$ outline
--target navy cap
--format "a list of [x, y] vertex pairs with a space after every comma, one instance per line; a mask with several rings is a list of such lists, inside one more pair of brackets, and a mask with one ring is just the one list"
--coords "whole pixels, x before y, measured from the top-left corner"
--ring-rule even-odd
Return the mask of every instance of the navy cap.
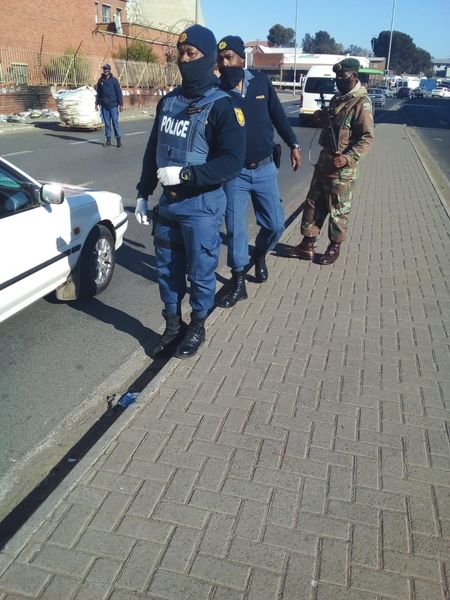
[[218, 44], [218, 51], [228, 50], [232, 50], [242, 58], [245, 58], [245, 48], [243, 40], [239, 36], [235, 36], [229, 35], [222, 38]]
[[183, 44], [187, 44], [195, 47], [206, 56], [211, 55], [212, 53], [216, 54], [216, 40], [212, 31], [200, 25], [196, 24], [189, 27], [181, 33], [177, 41], [177, 45]]
[[111, 70], [111, 66], [109, 64], [105, 64], [102, 66], [102, 70]]

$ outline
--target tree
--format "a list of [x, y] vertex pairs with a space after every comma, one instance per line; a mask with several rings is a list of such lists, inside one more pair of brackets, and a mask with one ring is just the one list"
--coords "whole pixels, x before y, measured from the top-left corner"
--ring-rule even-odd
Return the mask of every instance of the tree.
[[295, 47], [295, 31], [291, 28], [286, 28], [280, 24], [276, 24], [270, 28], [267, 38], [271, 46], [280, 47]]
[[308, 32], [303, 39], [302, 44], [303, 51], [307, 53], [324, 54], [344, 54], [344, 49], [343, 45], [336, 42], [334, 38], [333, 39], [327, 31], [317, 31], [313, 38]]
[[[404, 33], [393, 30], [390, 60], [389, 68], [399, 74], [403, 73], [418, 74], [421, 72], [431, 72], [432, 68], [431, 55], [421, 48], [417, 48], [410, 36]], [[382, 56], [388, 59], [390, 36], [390, 31], [382, 31], [378, 36], [372, 40], [374, 52], [376, 56]]]
[[348, 48], [345, 49], [345, 54], [348, 54], [352, 56], [365, 56], [365, 57], [373, 55], [373, 54], [372, 50], [365, 49], [355, 45], [351, 44]]
[[133, 61], [151, 63], [155, 63], [159, 61], [153, 50], [151, 46], [140, 40], [134, 40], [126, 47], [121, 47], [115, 56], [117, 58], [129, 61]]

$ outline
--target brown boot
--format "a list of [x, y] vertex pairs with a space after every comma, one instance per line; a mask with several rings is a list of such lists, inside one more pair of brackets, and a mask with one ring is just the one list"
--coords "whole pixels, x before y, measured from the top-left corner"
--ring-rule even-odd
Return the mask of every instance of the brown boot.
[[315, 237], [310, 237], [304, 236], [304, 237], [300, 244], [289, 249], [283, 249], [283, 256], [306, 260], [310, 260], [310, 261], [314, 259], [314, 250], [316, 239]]
[[318, 264], [323, 265], [328, 265], [332, 264], [336, 261], [339, 256], [340, 250], [340, 243], [331, 241], [328, 246], [325, 252], [317, 261]]

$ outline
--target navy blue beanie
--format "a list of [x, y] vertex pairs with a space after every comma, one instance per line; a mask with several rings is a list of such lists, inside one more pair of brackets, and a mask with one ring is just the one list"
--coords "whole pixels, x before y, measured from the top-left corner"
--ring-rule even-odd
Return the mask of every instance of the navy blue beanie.
[[239, 36], [235, 36], [229, 35], [221, 39], [217, 47], [219, 51], [227, 50], [232, 50], [242, 58], [245, 59], [245, 48], [243, 40]]
[[196, 24], [189, 27], [180, 34], [177, 45], [183, 44], [187, 44], [195, 47], [206, 56], [213, 54], [216, 54], [216, 40], [212, 31], [200, 25]]

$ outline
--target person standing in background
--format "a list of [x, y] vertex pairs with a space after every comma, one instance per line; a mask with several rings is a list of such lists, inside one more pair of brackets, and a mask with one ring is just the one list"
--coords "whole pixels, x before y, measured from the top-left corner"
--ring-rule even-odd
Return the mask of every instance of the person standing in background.
[[122, 147], [119, 123], [119, 113], [123, 108], [123, 99], [121, 87], [118, 80], [111, 74], [111, 66], [105, 63], [102, 68], [102, 74], [97, 83], [96, 88], [96, 111], [100, 106], [101, 110], [102, 119], [104, 123], [106, 140], [104, 147], [111, 147], [111, 123], [113, 128], [118, 148]]

